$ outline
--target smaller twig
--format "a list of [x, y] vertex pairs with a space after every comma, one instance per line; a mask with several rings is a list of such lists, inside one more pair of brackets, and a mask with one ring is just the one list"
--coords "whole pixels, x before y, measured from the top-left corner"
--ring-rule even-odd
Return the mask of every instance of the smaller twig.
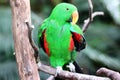
[[[86, 31], [89, 25], [93, 20], [92, 15], [93, 11], [93, 7], [92, 2], [91, 0], [88, 0], [89, 8], [89, 18], [83, 22], [85, 23], [84, 24], [82, 28], [83, 33]], [[88, 19], [89, 19], [89, 20], [88, 21]]]
[[[110, 79], [105, 77], [101, 77], [90, 75], [82, 74], [74, 73], [67, 71], [61, 70], [60, 73], [58, 73], [56, 77], [62, 78], [63, 79], [76, 80], [110, 80]], [[38, 68], [39, 70], [47, 73], [54, 76], [56, 75], [56, 69], [49, 66], [43, 64], [39, 62], [38, 64]]]
[[94, 12], [93, 14], [93, 7], [92, 0], [88, 0], [89, 8], [89, 17], [86, 21], [85, 19], [82, 29], [83, 33], [85, 33], [89, 25], [93, 20], [94, 17], [100, 15], [104, 15], [104, 13], [102, 12]]
[[[84, 23], [83, 28], [82, 26], [82, 31], [85, 32], [86, 32], [87, 29], [89, 25], [92, 21], [91, 22], [90, 18], [89, 18], [85, 20]], [[104, 14], [104, 12], [95, 12], [93, 13], [92, 14], [92, 19], [97, 16], [105, 15]]]
[[92, 15], [93, 11], [93, 7], [92, 2], [91, 0], [88, 0], [89, 6], [89, 13], [90, 21], [93, 21]]
[[28, 28], [28, 34], [29, 40], [31, 44], [31, 45], [33, 48], [35, 52], [35, 54], [34, 54], [37, 64], [40, 60], [39, 59], [38, 53], [39, 55], [39, 50], [37, 46], [35, 44], [32, 38], [32, 31], [34, 27], [35, 26], [31, 25], [31, 23], [27, 21], [25, 21], [26, 24]]
[[97, 70], [96, 74], [97, 72], [97, 75], [104, 75], [112, 79], [113, 80], [120, 80], [120, 73], [106, 68], [99, 68], [101, 69]]

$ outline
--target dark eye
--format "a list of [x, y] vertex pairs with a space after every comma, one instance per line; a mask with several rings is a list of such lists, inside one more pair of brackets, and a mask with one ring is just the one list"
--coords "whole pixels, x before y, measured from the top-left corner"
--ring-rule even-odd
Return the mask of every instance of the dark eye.
[[69, 9], [70, 8], [66, 8], [67, 12]]

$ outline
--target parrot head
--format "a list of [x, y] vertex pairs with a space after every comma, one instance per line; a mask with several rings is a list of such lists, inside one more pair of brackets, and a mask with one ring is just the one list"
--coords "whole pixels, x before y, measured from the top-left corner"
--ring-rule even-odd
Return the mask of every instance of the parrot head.
[[50, 16], [51, 19], [57, 20], [63, 22], [61, 23], [67, 22], [71, 22], [72, 24], [76, 24], [78, 20], [79, 17], [77, 9], [74, 5], [67, 3], [61, 3], [57, 5], [53, 10]]

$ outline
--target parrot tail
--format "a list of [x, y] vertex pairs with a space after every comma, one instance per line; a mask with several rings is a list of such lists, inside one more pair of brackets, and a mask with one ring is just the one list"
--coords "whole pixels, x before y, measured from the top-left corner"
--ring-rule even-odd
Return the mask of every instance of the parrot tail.
[[55, 76], [55, 80], [63, 80], [63, 79], [56, 77]]
[[83, 73], [82, 69], [80, 67], [77, 63], [78, 62], [74, 61], [73, 64], [75, 67], [76, 74], [77, 73]]

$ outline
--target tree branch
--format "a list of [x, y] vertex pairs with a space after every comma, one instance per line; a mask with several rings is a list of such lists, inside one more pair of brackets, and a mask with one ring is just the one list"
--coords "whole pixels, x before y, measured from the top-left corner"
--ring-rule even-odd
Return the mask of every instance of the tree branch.
[[18, 69], [20, 80], [40, 80], [38, 72], [37, 67], [34, 56], [34, 51], [30, 43], [30, 41], [28, 37], [29, 34], [27, 26], [25, 22], [27, 20], [30, 24], [31, 22], [30, 7], [30, 0], [10, 0], [10, 4], [12, 9], [12, 27], [14, 42], [15, 53], [17, 65], [18, 67]]
[[93, 18], [97, 16], [104, 15], [104, 12], [94, 12], [93, 14], [93, 8], [92, 1], [90, 0], [88, 0], [89, 6], [89, 18], [85, 20], [84, 19], [84, 23], [82, 29], [83, 33], [85, 33], [89, 25], [93, 20]]
[[[57, 74], [57, 77], [59, 77], [63, 79], [76, 80], [110, 80], [110, 79], [105, 77], [101, 77], [90, 75], [82, 74], [74, 73], [67, 71], [61, 70], [60, 73]], [[43, 64], [39, 62], [38, 64], [38, 68], [39, 70], [47, 73], [51, 75], [56, 76], [56, 69], [49, 66]], [[51, 79], [53, 79], [52, 77]], [[49, 78], [49, 80], [50, 80], [50, 79]]]
[[111, 78], [113, 80], [120, 80], [120, 73], [112, 70], [110, 70], [106, 68], [99, 68], [101, 69], [97, 70], [96, 74], [97, 72], [97, 75], [104, 75]]

